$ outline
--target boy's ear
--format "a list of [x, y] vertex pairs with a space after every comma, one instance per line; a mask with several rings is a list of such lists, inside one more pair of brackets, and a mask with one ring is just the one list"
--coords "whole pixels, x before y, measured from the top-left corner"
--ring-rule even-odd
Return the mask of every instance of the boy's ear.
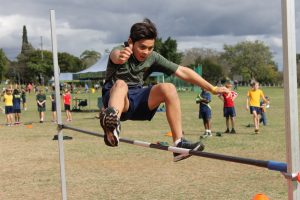
[[128, 48], [129, 46], [132, 50], [133, 48], [133, 42], [131, 38], [128, 38], [128, 43], [127, 41], [128, 44]]

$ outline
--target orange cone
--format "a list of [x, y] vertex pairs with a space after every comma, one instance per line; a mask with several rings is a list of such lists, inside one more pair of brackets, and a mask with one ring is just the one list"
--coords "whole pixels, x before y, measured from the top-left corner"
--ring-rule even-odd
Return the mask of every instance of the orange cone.
[[169, 136], [172, 137], [172, 132], [170, 131], [171, 132], [167, 132], [165, 135], [165, 136]]
[[28, 125], [26, 127], [30, 129], [32, 128], [32, 124]]
[[256, 194], [253, 198], [252, 200], [269, 200], [269, 199], [266, 195], [262, 194]]

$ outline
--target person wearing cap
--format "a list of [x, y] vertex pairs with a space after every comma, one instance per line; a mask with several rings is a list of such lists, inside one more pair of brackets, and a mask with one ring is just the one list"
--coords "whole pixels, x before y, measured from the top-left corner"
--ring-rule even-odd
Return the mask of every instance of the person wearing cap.
[[[235, 98], [239, 95], [234, 91], [232, 89], [232, 81], [228, 80], [225, 83], [225, 87], [229, 89], [230, 91], [230, 95], [228, 94], [221, 94], [218, 96], [224, 103], [223, 108], [223, 112], [224, 116], [226, 119], [226, 129], [224, 133], [229, 133], [234, 134], [236, 133], [235, 128], [235, 119], [236, 115], [234, 103]], [[231, 121], [231, 131], [229, 125]]]

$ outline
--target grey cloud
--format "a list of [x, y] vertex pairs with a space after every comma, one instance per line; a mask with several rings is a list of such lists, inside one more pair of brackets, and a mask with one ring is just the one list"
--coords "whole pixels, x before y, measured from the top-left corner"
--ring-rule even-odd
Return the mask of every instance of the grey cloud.
[[[12, 1], [4, 0], [6, 6], [0, 7], [0, 18], [7, 15], [18, 14], [26, 18], [38, 18], [49, 26], [49, 9], [55, 9], [57, 24], [68, 24], [71, 31], [81, 33], [81, 35], [71, 34], [62, 35], [61, 46], [67, 51], [78, 56], [83, 50], [92, 48], [101, 51], [108, 47], [121, 42], [127, 39], [130, 27], [135, 22], [140, 21], [145, 17], [149, 18], [156, 24], [159, 31], [159, 37], [171, 37], [178, 40], [178, 43], [184, 43], [183, 38], [207, 38], [202, 43], [212, 41], [217, 35], [221, 38], [219, 46], [222, 46], [227, 41], [246, 37], [250, 35], [260, 38], [264, 35], [268, 35], [268, 37], [280, 37], [281, 33], [281, 0], [245, 0], [241, 1], [237, 0], [188, 0], [184, 1], [180, 0], [154, 0], [150, 1], [132, 0], [63, 0], [42, 0], [38, 1], [34, 0], [27, 0], [26, 2], [19, 0]], [[6, 37], [14, 38], [15, 44], [7, 45], [2, 48], [8, 49], [21, 45], [20, 35]], [[296, 6], [297, 32], [299, 36], [300, 3], [295, 0]], [[45, 42], [50, 42], [49, 33], [45, 38]], [[16, 31], [21, 32], [22, 27], [15, 27]], [[32, 30], [28, 30], [29, 36], [33, 36]], [[299, 50], [300, 43], [298, 37], [297, 44]], [[272, 46], [276, 52], [281, 50]], [[37, 43], [38, 39], [32, 39]]]

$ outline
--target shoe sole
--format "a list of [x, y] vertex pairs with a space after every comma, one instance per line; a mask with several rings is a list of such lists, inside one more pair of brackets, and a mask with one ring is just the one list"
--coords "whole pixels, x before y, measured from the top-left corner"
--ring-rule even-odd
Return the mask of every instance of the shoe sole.
[[[186, 159], [192, 156], [191, 154], [179, 154], [179, 155], [174, 157], [173, 161], [176, 162]], [[204, 145], [202, 144], [200, 144], [194, 148], [193, 151], [203, 151], [204, 149]], [[199, 148], [202, 147], [201, 149]]]
[[[108, 128], [105, 127], [105, 117], [102, 117], [100, 113], [100, 124], [101, 126], [104, 131], [104, 141], [107, 146], [114, 147], [118, 146], [119, 142], [119, 138], [117, 133], [115, 131], [117, 130], [115, 129], [111, 131], [106, 129]], [[111, 124], [110, 125], [111, 127]], [[119, 131], [120, 133], [120, 130]]]
[[[118, 146], [119, 142], [119, 138], [115, 135], [117, 135], [117, 133], [107, 132], [105, 132], [104, 137], [104, 141], [107, 146], [115, 147]], [[116, 130], [112, 131], [115, 132], [115, 131]]]

